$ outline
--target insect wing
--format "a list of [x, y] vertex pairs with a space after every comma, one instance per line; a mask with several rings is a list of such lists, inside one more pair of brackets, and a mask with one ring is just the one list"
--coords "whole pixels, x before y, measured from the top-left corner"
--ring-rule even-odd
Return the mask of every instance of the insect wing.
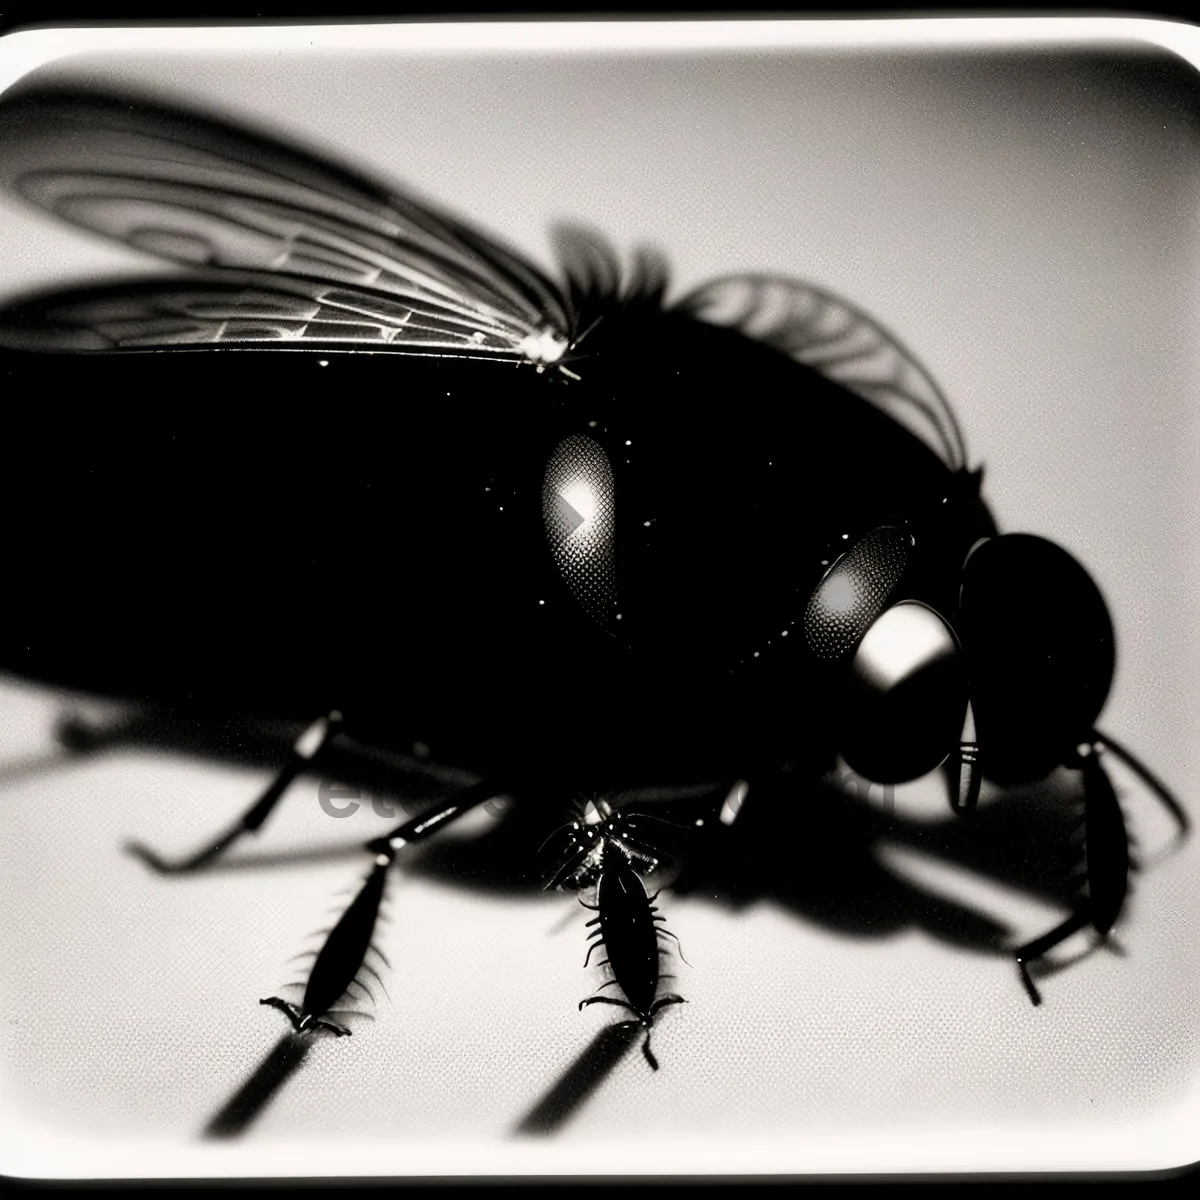
[[677, 306], [700, 321], [737, 330], [784, 353], [848, 388], [892, 416], [933, 449], [953, 471], [966, 465], [965, 447], [956, 419], [940, 387], [901, 342], [868, 315], [834, 294], [802, 282], [768, 274], [749, 274], [724, 277], [705, 284], [682, 299]]
[[218, 276], [131, 282], [41, 296], [0, 310], [0, 343], [22, 349], [56, 351], [133, 350], [206, 346], [373, 350], [407, 353], [452, 354], [457, 357], [519, 358], [506, 338], [485, 335], [456, 320], [443, 320], [426, 310], [418, 316], [413, 306], [391, 295], [297, 277], [259, 273], [221, 272]]
[[[436, 209], [268, 138], [184, 112], [86, 91], [60, 89], [30, 91], [0, 106], [0, 183], [35, 205], [69, 222], [170, 261], [249, 274], [259, 291], [271, 292], [263, 277], [273, 274], [308, 282], [297, 298], [311, 304], [358, 311], [360, 322], [340, 320], [337, 342], [417, 353], [463, 353], [520, 360], [567, 345], [574, 329], [568, 305], [557, 286], [510, 249]], [[176, 282], [166, 283], [136, 320], [150, 323], [141, 335], [169, 345], [174, 309], [191, 302]], [[243, 330], [245, 342], [313, 340], [307, 332], [280, 332], [279, 314], [258, 315], [255, 296]], [[6, 336], [24, 347], [30, 313], [20, 323], [9, 321]], [[279, 282], [284, 319], [293, 318], [293, 291]], [[238, 343], [237, 326], [225, 326], [221, 341]], [[105, 313], [111, 295], [97, 296]]]

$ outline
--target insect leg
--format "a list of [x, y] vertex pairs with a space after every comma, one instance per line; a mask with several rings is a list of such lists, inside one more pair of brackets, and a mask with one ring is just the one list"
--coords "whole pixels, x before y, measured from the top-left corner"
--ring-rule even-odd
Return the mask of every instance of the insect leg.
[[[392, 862], [389, 856], [380, 854], [357, 895], [330, 933], [318, 954], [309, 977], [299, 1010], [300, 1022], [296, 1027], [300, 1033], [312, 1028], [355, 983], [369, 948], [383, 898], [387, 872]], [[263, 1001], [290, 1013], [295, 1011], [294, 1005], [285, 1007], [275, 998]]]
[[303, 1014], [296, 1006], [278, 997], [261, 998], [259, 1004], [276, 1008], [287, 1016], [296, 1031], [300, 1033]]
[[1190, 821], [1185, 811], [1164, 783], [1159, 779], [1130, 751], [1099, 730], [1094, 730], [1094, 736], [1100, 744], [1123, 762], [1139, 777], [1171, 814], [1177, 823], [1180, 837], [1186, 835], [1190, 828]]
[[417, 816], [404, 822], [388, 833], [366, 843], [366, 849], [370, 852], [386, 856], [392, 861], [403, 846], [424, 840], [487, 800], [503, 794], [508, 789], [491, 781], [486, 780], [462, 789], [453, 795], [438, 802]]
[[650, 1009], [649, 1016], [653, 1017], [658, 1011], [667, 1006], [674, 1004], [686, 1003], [687, 1001], [682, 997], [675, 994], [669, 994], [656, 1000]]
[[590, 845], [569, 856], [559, 868], [549, 882], [544, 886], [544, 890], [554, 890], [560, 887], [562, 883], [577, 871], [583, 863], [591, 849]]
[[297, 1033], [303, 1034], [317, 1028], [324, 1028], [340, 1036], [350, 1036], [352, 1031], [329, 1020], [304, 1013], [300, 1008], [277, 997], [260, 999], [260, 1004], [277, 1008], [287, 1015]]
[[691, 966], [683, 952], [680, 940], [673, 932], [662, 927], [656, 927], [657, 934], [664, 934], [670, 937], [676, 942], [677, 950], [681, 959], [688, 965]]
[[579, 1010], [594, 1003], [601, 1003], [621, 1007], [640, 1016], [637, 1012], [631, 1005], [624, 1001], [598, 996], [593, 996], [584, 1000], [579, 1003]]
[[325, 1018], [314, 1018], [311, 1023], [310, 1028], [322, 1028], [334, 1033], [337, 1036], [351, 1036], [352, 1031], [344, 1026], [340, 1025]]
[[603, 947], [603, 940], [597, 940], [590, 945], [583, 966], [586, 968], [589, 964], [590, 959], [593, 952], [597, 947]]
[[377, 970], [368, 963], [364, 961], [359, 970], [369, 972], [377, 981], [385, 994], [390, 1000], [390, 996], [388, 993], [384, 982]]
[[207, 864], [219, 856], [246, 833], [255, 832], [264, 824], [282, 796], [299, 775], [310, 766], [313, 760], [337, 732], [342, 719], [340, 712], [334, 711], [310, 725], [295, 743], [288, 761], [250, 808], [212, 844], [190, 855], [175, 861], [166, 860], [150, 847], [136, 841], [128, 843], [126, 849], [156, 871], [163, 873], [178, 873], [194, 870]]
[[657, 1060], [650, 1049], [650, 1038], [651, 1034], [649, 1029], [647, 1029], [646, 1036], [642, 1048], [643, 1054], [647, 1062], [655, 1072], [660, 1068]]
[[289, 1013], [300, 1032], [319, 1025], [343, 1033], [351, 1032], [322, 1018], [353, 984], [366, 988], [357, 978], [369, 953], [382, 954], [374, 948], [372, 939], [384, 898], [386, 877], [400, 850], [411, 842], [422, 840], [468, 810], [499, 793], [495, 785], [482, 783], [465, 789], [398, 827], [385, 837], [372, 840], [367, 846], [375, 853], [375, 864], [356, 896], [329, 933], [317, 954], [299, 1010], [275, 998], [262, 1001]]
[[982, 779], [982, 774], [973, 707], [968, 699], [957, 750], [946, 763], [951, 783], [951, 808], [956, 814], [968, 816], [973, 814], [977, 806]]
[[1090, 915], [1081, 909], [1044, 935], [1018, 948], [1014, 953], [1024, 985], [1034, 1006], [1041, 1004], [1041, 997], [1028, 971], [1027, 963], [1037, 959], [1078, 931], [1090, 924]]
[[373, 943], [369, 948], [368, 953], [376, 955], [380, 960], [386, 969], [392, 969], [390, 962], [384, 953]]
[[657, 1071], [659, 1067], [658, 1061], [650, 1049], [650, 1038], [655, 1014], [667, 1005], [686, 1002], [683, 998], [673, 994], [661, 998], [652, 1005], [646, 1017], [646, 1037], [642, 1048], [644, 1057], [653, 1070]]
[[356, 977], [350, 983], [347, 988], [348, 993], [350, 988], [354, 988], [364, 993], [373, 1004], [377, 1002], [374, 995], [371, 991], [361, 980]]

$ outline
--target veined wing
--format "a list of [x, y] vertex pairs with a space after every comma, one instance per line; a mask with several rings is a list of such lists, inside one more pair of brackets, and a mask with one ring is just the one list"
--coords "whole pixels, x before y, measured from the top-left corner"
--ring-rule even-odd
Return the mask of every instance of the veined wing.
[[[447, 331], [447, 353], [481, 334], [488, 346], [506, 346], [510, 357], [553, 362], [575, 334], [572, 309], [556, 284], [501, 243], [428, 205], [276, 141], [186, 112], [77, 89], [38, 89], [0, 103], [0, 183], [62, 219], [168, 260], [212, 269], [288, 276], [361, 294], [362, 307], [388, 298], [378, 314], [382, 325], [397, 319], [397, 305], [412, 312], [402, 327], [414, 332], [432, 325]], [[404, 349], [407, 336], [402, 330], [391, 338], [392, 349]], [[426, 346], [423, 333], [415, 347], [421, 353]]]
[[960, 427], [940, 387], [901, 342], [867, 314], [831, 293], [799, 281], [766, 274], [726, 276], [699, 287], [679, 302], [678, 307], [701, 321], [738, 330], [746, 336], [769, 345], [839, 383], [880, 408], [920, 438], [955, 471], [966, 466], [966, 453]]
[[405, 302], [385, 293], [277, 274], [222, 272], [217, 276], [129, 282], [43, 295], [0, 309], [0, 344], [26, 350], [65, 351], [124, 351], [198, 347], [353, 350], [499, 359], [503, 361], [537, 361], [515, 350], [507, 334]]

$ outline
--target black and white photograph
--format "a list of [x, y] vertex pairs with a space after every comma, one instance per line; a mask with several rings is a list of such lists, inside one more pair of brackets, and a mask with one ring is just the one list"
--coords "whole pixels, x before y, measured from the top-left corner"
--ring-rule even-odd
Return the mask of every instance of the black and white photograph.
[[1200, 792], [1200, 32], [1159, 19], [982, 19], [543, 21], [40, 29], [0, 37], [0, 372], [5, 400], [4, 607], [0, 630], [0, 1173], [47, 1180], [299, 1177], [840, 1176], [1162, 1171], [1200, 1160], [1200, 855], [1194, 829]]

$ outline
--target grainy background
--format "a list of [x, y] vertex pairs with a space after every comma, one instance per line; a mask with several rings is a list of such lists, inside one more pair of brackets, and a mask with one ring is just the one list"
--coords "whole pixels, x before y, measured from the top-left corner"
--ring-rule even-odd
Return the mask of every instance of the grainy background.
[[[76, 55], [44, 69], [46, 77], [132, 86], [270, 127], [419, 191], [543, 258], [551, 220], [582, 219], [627, 248], [646, 241], [668, 254], [679, 292], [726, 271], [777, 270], [832, 288], [878, 316], [919, 353], [952, 398], [1001, 526], [1049, 535], [1085, 562], [1107, 597], [1120, 639], [1117, 679], [1103, 721], [1172, 785], [1195, 815], [1200, 751], [1196, 388], [1198, 132], [1195, 77], [1180, 61], [1130, 52], [852, 51], [423, 54], [321, 51]], [[1043, 1008], [1029, 1007], [1009, 961], [951, 949], [920, 931], [852, 940], [763, 904], [735, 914], [693, 896], [668, 906], [691, 963], [677, 983], [691, 1003], [666, 1014], [654, 1038], [663, 1069], [653, 1078], [639, 1055], [628, 1056], [554, 1143], [520, 1150], [525, 1170], [1025, 1168], [1134, 1162], [1152, 1124], [1179, 1113], [1200, 1065], [1195, 1004], [1198, 842], [1142, 875], [1119, 932], [1128, 957], [1096, 953], [1046, 982]], [[166, 849], [190, 847], [238, 812], [263, 776], [182, 759], [121, 753], [46, 773], [25, 769], [49, 748], [56, 698], [7, 679], [0, 687], [1, 904], [0, 1103], [21, 1113], [26, 1144], [66, 1147], [44, 1171], [87, 1174], [97, 1144], [187, 1143], [279, 1038], [283, 1019], [254, 1003], [290, 977], [284, 964], [361, 869], [353, 859], [270, 870], [252, 865], [176, 882], [152, 878], [118, 848], [133, 833]], [[236, 1150], [212, 1150], [206, 1173], [258, 1170], [243, 1154], [274, 1143], [273, 1169], [303, 1168], [321, 1147], [345, 1156], [345, 1169], [506, 1169], [504, 1136], [612, 1015], [574, 1007], [595, 980], [582, 971], [582, 915], [563, 927], [569, 900], [506, 900], [402, 879], [385, 943], [396, 972], [375, 1022], [353, 1038], [321, 1043]], [[163, 268], [0, 198], [0, 299], [32, 286]], [[899, 846], [878, 853], [904, 877], [975, 904], [1012, 927], [1014, 943], [1055, 923], [1057, 910]], [[361, 840], [378, 829], [367, 810], [335, 823], [318, 809], [315, 783], [301, 783], [256, 850]], [[1125, 800], [1145, 846], [1162, 845], [1168, 827], [1141, 789], [1129, 783]], [[930, 788], [915, 784], [898, 798], [916, 820], [941, 811]], [[611, 1137], [623, 1147], [598, 1161], [586, 1148]]]

